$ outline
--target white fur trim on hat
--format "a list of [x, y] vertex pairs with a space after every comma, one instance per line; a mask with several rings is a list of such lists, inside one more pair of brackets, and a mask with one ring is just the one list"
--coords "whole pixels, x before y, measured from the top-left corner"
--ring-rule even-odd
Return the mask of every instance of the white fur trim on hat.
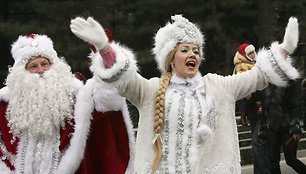
[[24, 36], [19, 36], [19, 38], [12, 45], [11, 53], [15, 62], [14, 66], [18, 64], [23, 62], [24, 63], [32, 57], [35, 56], [42, 56], [49, 59], [51, 63], [54, 63], [58, 58], [57, 53], [54, 49], [52, 40], [48, 37], [46, 35], [30, 34], [32, 35]]
[[245, 49], [246, 56], [247, 55], [251, 53], [251, 52], [255, 51], [255, 47], [254, 46], [250, 44], [251, 45], [248, 45]]
[[201, 56], [203, 56], [203, 52], [204, 36], [196, 25], [192, 23], [181, 15], [174, 15], [176, 16], [171, 16], [171, 18], [173, 22], [169, 22], [163, 27], [159, 29], [155, 36], [155, 42], [153, 50], [154, 56], [155, 54], [155, 59], [161, 72], [165, 72], [165, 61], [167, 56], [175, 47], [178, 43], [183, 43], [190, 42], [195, 44], [198, 46], [200, 53]]

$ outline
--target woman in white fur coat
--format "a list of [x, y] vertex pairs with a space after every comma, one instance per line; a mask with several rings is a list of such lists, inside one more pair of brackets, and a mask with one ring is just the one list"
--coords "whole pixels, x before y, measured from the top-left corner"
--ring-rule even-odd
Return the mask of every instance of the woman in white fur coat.
[[[270, 83], [278, 85], [286, 85], [288, 79], [296, 79], [299, 75], [296, 69], [291, 66], [291, 59], [289, 55], [293, 52], [297, 45], [298, 39], [298, 23], [296, 18], [290, 18], [287, 26], [283, 43], [273, 42], [269, 48], [264, 48], [258, 52], [256, 65], [248, 72], [230, 76], [222, 76], [214, 74], [200, 75], [199, 68], [202, 61], [204, 38], [198, 27], [180, 15], [174, 15], [172, 20], [163, 27], [156, 33], [153, 51], [160, 70], [164, 74], [159, 78], [144, 79], [137, 71], [136, 61], [132, 51], [116, 43], [108, 44], [107, 39], [101, 25], [90, 17], [86, 19], [78, 17], [72, 20], [70, 27], [73, 33], [81, 39], [94, 45], [98, 51], [93, 57], [93, 62], [99, 62], [92, 67], [96, 76], [118, 89], [120, 94], [133, 103], [139, 109], [140, 117], [136, 143], [135, 166], [135, 173], [140, 174], [160, 173], [225, 174], [237, 174], [241, 173], [239, 148], [236, 122], [235, 117], [235, 101], [247, 96], [257, 90], [262, 90]], [[246, 81], [250, 83], [242, 83]]]

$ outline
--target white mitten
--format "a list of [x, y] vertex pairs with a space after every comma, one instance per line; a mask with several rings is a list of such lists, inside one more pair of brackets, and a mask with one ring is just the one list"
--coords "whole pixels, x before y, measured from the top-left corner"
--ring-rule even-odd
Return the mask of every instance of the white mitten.
[[290, 17], [286, 28], [284, 37], [283, 39], [283, 43], [282, 43], [279, 45], [291, 55], [297, 46], [299, 35], [298, 25], [298, 21], [297, 18], [293, 17]]
[[97, 50], [101, 50], [106, 48], [108, 44], [108, 38], [102, 26], [96, 21], [91, 17], [88, 17], [86, 21], [84, 18], [78, 17], [72, 20], [71, 21], [70, 28], [73, 33], [78, 37], [83, 40], [95, 46]]

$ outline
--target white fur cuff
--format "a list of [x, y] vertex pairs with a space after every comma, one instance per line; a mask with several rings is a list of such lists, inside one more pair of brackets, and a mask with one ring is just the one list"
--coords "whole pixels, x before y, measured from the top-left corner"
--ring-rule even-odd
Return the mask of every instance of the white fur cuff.
[[289, 79], [293, 80], [298, 78], [299, 77], [299, 73], [296, 68], [295, 69], [292, 65], [292, 58], [289, 56], [285, 59], [280, 46], [278, 43], [279, 42], [275, 42], [271, 44], [270, 50], [264, 49], [260, 50], [256, 59], [257, 61], [256, 66], [257, 66], [265, 73], [269, 80], [269, 82], [278, 86], [286, 86]]
[[92, 64], [90, 68], [94, 75], [99, 77], [104, 81], [108, 83], [111, 83], [121, 79], [120, 81], [127, 79], [129, 74], [131, 74], [127, 72], [134, 72], [138, 70], [136, 62], [135, 57], [132, 51], [118, 44], [113, 42], [110, 46], [112, 47], [115, 52], [116, 58], [116, 63], [110, 68], [105, 68], [103, 65], [103, 60], [101, 56], [98, 52], [90, 56], [92, 59]]

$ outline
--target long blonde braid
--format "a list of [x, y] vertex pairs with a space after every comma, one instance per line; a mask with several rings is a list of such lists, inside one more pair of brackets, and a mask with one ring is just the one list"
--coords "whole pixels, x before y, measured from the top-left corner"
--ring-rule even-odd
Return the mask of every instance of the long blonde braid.
[[172, 76], [172, 68], [170, 65], [175, 53], [177, 49], [177, 47], [175, 47], [169, 54], [166, 59], [165, 64], [165, 71], [161, 77], [160, 84], [155, 100], [155, 110], [154, 125], [155, 139], [154, 143], [155, 153], [155, 157], [153, 163], [152, 170], [152, 174], [155, 174], [156, 170], [157, 170], [159, 165], [162, 158], [162, 147], [161, 132], [164, 122], [164, 118], [165, 98], [165, 94], [171, 78]]

